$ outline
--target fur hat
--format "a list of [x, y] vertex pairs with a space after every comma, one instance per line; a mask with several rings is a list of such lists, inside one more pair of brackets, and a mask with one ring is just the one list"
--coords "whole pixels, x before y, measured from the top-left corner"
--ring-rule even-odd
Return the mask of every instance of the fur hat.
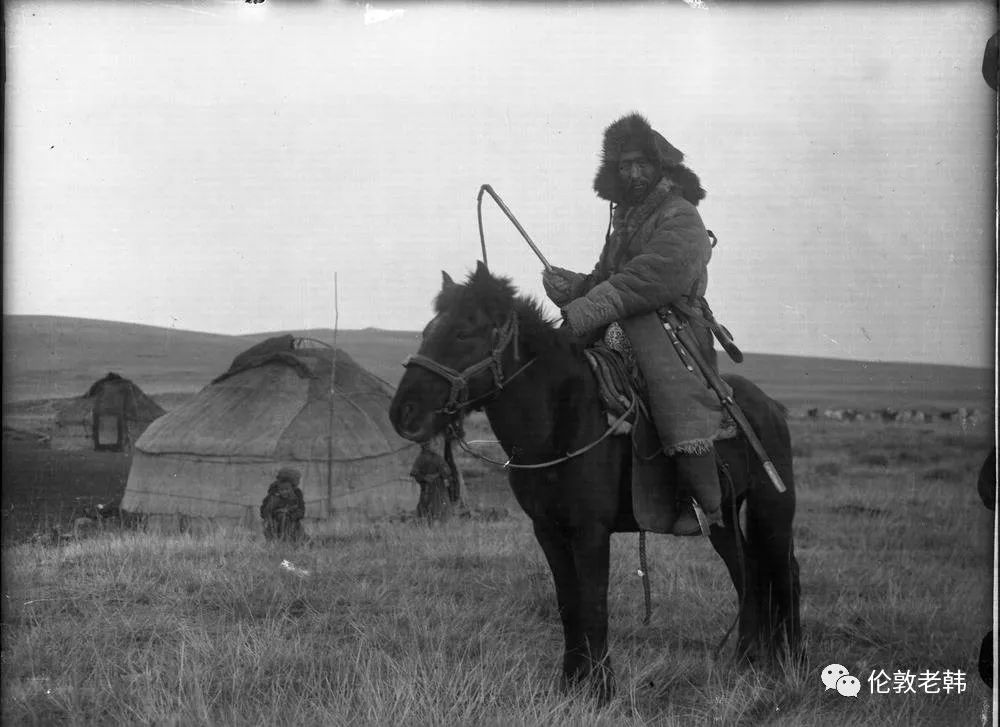
[[289, 467], [284, 467], [278, 470], [276, 478], [278, 481], [284, 480], [296, 486], [300, 483], [301, 475], [297, 469]]
[[646, 158], [658, 165], [659, 172], [676, 183], [681, 189], [684, 197], [695, 206], [705, 197], [705, 193], [696, 174], [682, 164], [684, 157], [683, 153], [668, 142], [662, 135], [655, 131], [644, 117], [637, 113], [632, 113], [617, 120], [605, 129], [603, 140], [601, 163], [594, 180], [594, 189], [599, 197], [614, 203], [620, 203], [624, 198], [624, 187], [619, 176], [618, 165], [621, 155], [628, 151], [641, 151]]

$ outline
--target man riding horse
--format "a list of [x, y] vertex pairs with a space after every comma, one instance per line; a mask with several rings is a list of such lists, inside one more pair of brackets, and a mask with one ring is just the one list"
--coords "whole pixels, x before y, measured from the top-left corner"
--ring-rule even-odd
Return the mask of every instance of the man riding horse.
[[[602, 160], [593, 185], [598, 196], [612, 204], [611, 223], [604, 248], [593, 271], [587, 275], [555, 267], [543, 272], [543, 284], [550, 299], [561, 308], [566, 322], [577, 337], [602, 336], [609, 346], [625, 353], [637, 366], [645, 386], [648, 407], [665, 454], [673, 459], [679, 486], [690, 492], [703, 510], [708, 528], [722, 525], [721, 492], [713, 442], [722, 422], [722, 405], [697, 368], [692, 366], [664, 329], [663, 320], [669, 310], [694, 332], [704, 359], [715, 369], [711, 311], [704, 299], [712, 242], [695, 206], [706, 196], [695, 173], [681, 163], [685, 157], [639, 115], [632, 113], [612, 123], [604, 132]], [[683, 509], [672, 529], [674, 535], [690, 535], [699, 532], [698, 521], [689, 506]]]
[[[725, 563], [739, 599], [737, 658], [746, 661], [801, 654], [800, 583], [793, 539], [795, 496], [790, 436], [782, 407], [746, 378], [731, 375], [721, 379], [714, 370], [713, 333], [731, 356], [739, 357], [703, 302], [711, 243], [694, 205], [705, 196], [694, 173], [681, 165], [682, 155], [636, 114], [610, 125], [605, 135], [604, 158], [594, 184], [598, 194], [615, 205], [612, 231], [595, 270], [587, 276], [559, 269], [544, 276], [547, 293], [563, 308], [568, 330], [556, 330], [535, 300], [519, 295], [509, 279], [492, 275], [482, 260], [462, 285], [445, 273], [434, 303], [434, 318], [425, 326], [417, 353], [409, 357], [389, 410], [395, 432], [412, 441], [423, 442], [445, 431], [469, 411], [482, 410], [506, 457], [507, 478], [517, 502], [529, 518], [552, 574], [563, 633], [562, 681], [568, 686], [587, 684], [602, 703], [608, 701], [615, 687], [608, 647], [608, 600], [611, 535], [616, 532], [669, 531], [675, 519], [663, 517], [662, 529], [646, 528], [634, 503], [644, 504], [645, 484], [636, 485], [635, 464], [648, 450], [629, 437], [612, 436], [599, 378], [576, 334], [598, 333], [620, 349], [606, 330], [616, 321], [645, 379], [654, 422], [664, 449], [677, 462], [676, 472], [710, 516], [709, 541]], [[742, 436], [716, 439], [724, 407], [739, 425]], [[727, 476], [723, 507], [715, 455]], [[671, 329], [666, 330], [659, 314], [665, 311]]]

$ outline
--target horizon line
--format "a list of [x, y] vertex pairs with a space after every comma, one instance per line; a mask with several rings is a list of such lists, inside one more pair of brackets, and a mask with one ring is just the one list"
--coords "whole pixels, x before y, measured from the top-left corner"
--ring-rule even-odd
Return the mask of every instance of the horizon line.
[[[171, 327], [157, 324], [113, 319], [38, 313], [5, 313], [2, 318], [43, 318], [94, 322], [95, 323], [151, 328], [170, 332], [220, 336], [230, 338], [245, 338], [278, 335], [295, 332], [327, 331], [340, 333], [372, 331], [391, 333], [420, 335], [420, 331], [415, 329], [395, 328], [385, 328], [377, 326], [367, 326], [359, 328], [342, 328], [336, 329], [331, 326], [316, 326], [308, 328], [298, 328], [254, 331], [245, 333], [223, 333], [215, 331]], [[957, 368], [990, 371], [996, 371], [996, 362], [991, 366], [976, 364], [945, 362], [935, 362], [889, 359], [863, 359], [825, 355], [814, 355], [787, 353], [779, 353], [741, 349], [745, 354], [794, 358], [851, 362], [861, 364], [900, 364], [918, 366], [952, 367]]]

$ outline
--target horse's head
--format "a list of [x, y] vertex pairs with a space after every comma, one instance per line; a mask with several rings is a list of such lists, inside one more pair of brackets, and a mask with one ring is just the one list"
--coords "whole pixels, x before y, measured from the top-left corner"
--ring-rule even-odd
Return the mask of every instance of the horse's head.
[[482, 404], [504, 381], [504, 375], [512, 372], [519, 357], [517, 350], [518, 320], [516, 313], [514, 289], [507, 279], [492, 276], [481, 262], [463, 285], [456, 283], [444, 272], [442, 288], [435, 301], [436, 316], [425, 326], [419, 351], [404, 363], [407, 369], [398, 386], [390, 408], [390, 420], [399, 435], [414, 441], [424, 441], [443, 431], [447, 425], [464, 411]]

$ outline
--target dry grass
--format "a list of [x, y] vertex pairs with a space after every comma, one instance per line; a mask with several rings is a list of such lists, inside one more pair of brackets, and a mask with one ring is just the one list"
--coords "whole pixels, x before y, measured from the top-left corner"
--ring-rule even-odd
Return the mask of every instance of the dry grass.
[[[244, 531], [220, 531], [200, 536], [110, 532], [61, 546], [23, 544], [4, 551], [3, 724], [322, 725], [942, 725], [979, 724], [988, 692], [974, 671], [978, 645], [990, 622], [990, 517], [976, 496], [974, 481], [990, 435], [947, 428], [795, 422], [799, 487], [798, 550], [803, 579], [803, 615], [809, 660], [804, 667], [775, 673], [735, 669], [726, 661], [712, 662], [711, 653], [735, 613], [734, 593], [722, 565], [702, 539], [650, 538], [654, 596], [653, 623], [643, 627], [634, 535], [613, 538], [610, 645], [619, 679], [619, 695], [606, 709], [554, 689], [562, 638], [550, 578], [526, 518], [511, 504], [509, 517], [489, 522], [456, 519], [432, 528], [411, 523], [356, 525], [330, 539], [294, 550], [268, 546]], [[879, 670], [963, 669], [968, 675], [964, 694], [869, 695], [866, 675]], [[824, 691], [818, 673], [830, 662], [842, 663], [863, 682], [857, 700]], [[465, 460], [471, 500], [504, 501], [495, 470]], [[280, 565], [285, 558], [310, 572], [301, 578]]]

